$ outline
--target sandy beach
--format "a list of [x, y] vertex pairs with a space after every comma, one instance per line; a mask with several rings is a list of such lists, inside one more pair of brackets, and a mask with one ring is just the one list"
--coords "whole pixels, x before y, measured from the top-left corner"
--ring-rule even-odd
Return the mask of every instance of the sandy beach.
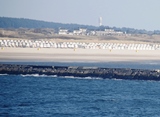
[[110, 62], [115, 61], [113, 62], [128, 61], [159, 61], [160, 59], [160, 50], [138, 50], [140, 51], [132, 50], [116, 50], [96, 49], [65, 49], [45, 48], [39, 48], [41, 49], [33, 48], [1, 48], [0, 51], [0, 60], [1, 62], [6, 61], [19, 61], [46, 62], [53, 62], [51, 61], [58, 62]]

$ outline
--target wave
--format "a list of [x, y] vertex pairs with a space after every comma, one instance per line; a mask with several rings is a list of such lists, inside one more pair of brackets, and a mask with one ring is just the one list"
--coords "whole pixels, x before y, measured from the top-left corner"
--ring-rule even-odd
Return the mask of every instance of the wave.
[[42, 74], [44, 75], [34, 74], [27, 74], [25, 75], [21, 74], [22, 77], [57, 77], [57, 75], [48, 75]]
[[[27, 74], [23, 75], [25, 74], [20, 74], [20, 76], [25, 77], [38, 77], [36, 78], [41, 77], [48, 77], [52, 78], [50, 77], [55, 78], [62, 78], [75, 79], [103, 79], [99, 77], [82, 77], [68, 76], [61, 76], [53, 75], [49, 75], [41, 74], [43, 75], [37, 74]], [[12, 75], [14, 74], [0, 74], [0, 76]]]
[[[45, 77], [54, 78], [60, 78], [73, 79], [86, 79], [91, 80], [95, 79], [99, 80], [106, 79], [107, 80], [111, 78], [94, 77], [89, 77], [91, 76], [86, 77], [82, 77], [72, 76], [63, 76], [53, 75], [49, 75], [41, 74], [43, 75], [37, 74], [27, 74], [23, 75], [25, 74], [20, 74], [20, 76], [25, 77], [38, 77], [36, 78], [40, 77], [39, 78]], [[0, 76], [5, 76], [8, 75], [6, 76], [13, 75], [15, 74], [0, 74]], [[124, 80], [122, 79], [112, 78], [112, 80]]]
[[10, 74], [0, 74], [0, 76], [3, 76], [8, 75]]
[[103, 79], [99, 77], [81, 77], [69, 76], [57, 76], [62, 78], [66, 78], [73, 79], [71, 78], [80, 79]]
[[68, 76], [62, 76], [52, 75], [48, 75], [42, 74], [44, 75], [34, 74], [28, 74], [24, 75], [22, 74], [19, 76], [26, 77], [44, 77], [57, 78], [62, 78], [75, 79], [103, 79], [99, 77], [82, 77]]
[[80, 79], [89, 79], [87, 80], [94, 79], [98, 79], [96, 80], [104, 79], [100, 77], [83, 77]]
[[[73, 76], [61, 76], [59, 77], [70, 78], [76, 78]], [[77, 76], [77, 78], [78, 78], [78, 77]]]
[[147, 64], [154, 65], [159, 65], [160, 63], [155, 62], [151, 62]]

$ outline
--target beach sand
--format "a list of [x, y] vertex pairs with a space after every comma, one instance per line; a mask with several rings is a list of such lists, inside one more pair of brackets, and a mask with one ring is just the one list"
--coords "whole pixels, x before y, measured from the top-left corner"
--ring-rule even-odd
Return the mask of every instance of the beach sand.
[[1, 48], [0, 51], [0, 62], [7, 61], [15, 61], [42, 62], [110, 62], [131, 61], [139, 61], [137, 62], [144, 61], [160, 61], [160, 50], [138, 50], [140, 51], [132, 50], [119, 50], [93, 49], [65, 49], [45, 48], [39, 48], [41, 49], [35, 48]]

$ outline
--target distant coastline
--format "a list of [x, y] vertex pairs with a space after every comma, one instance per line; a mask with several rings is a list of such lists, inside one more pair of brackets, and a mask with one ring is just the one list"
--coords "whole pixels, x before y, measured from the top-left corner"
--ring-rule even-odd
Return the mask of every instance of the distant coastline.
[[[0, 61], [27, 61], [50, 62], [108, 62], [125, 62], [156, 61], [160, 61], [160, 39], [159, 41], [160, 36], [158, 32], [151, 32], [149, 33], [144, 30], [139, 32], [134, 32], [135, 30], [132, 32], [126, 32], [127, 28], [123, 28], [123, 30], [117, 30], [110, 27], [104, 26], [97, 27], [89, 26], [76, 27], [80, 25], [75, 25], [65, 24], [65, 29], [59, 27], [60, 24], [51, 25], [54, 27], [31, 27], [29, 28], [21, 25], [21, 23], [26, 24], [22, 22], [29, 21], [26, 19], [17, 19], [11, 18], [11, 22], [14, 20], [13, 24], [22, 21], [18, 27], [2, 28], [4, 27], [0, 28]], [[0, 18], [0, 26], [3, 20], [10, 23], [9, 18], [2, 17], [4, 18]], [[33, 22], [37, 22], [39, 21], [30, 20], [33, 24]], [[70, 26], [76, 26], [70, 29]], [[47, 23], [42, 21], [41, 23]]]

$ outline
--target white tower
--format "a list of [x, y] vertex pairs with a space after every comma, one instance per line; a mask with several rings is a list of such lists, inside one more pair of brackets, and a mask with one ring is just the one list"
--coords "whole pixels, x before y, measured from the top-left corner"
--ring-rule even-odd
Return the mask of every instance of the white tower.
[[99, 26], [102, 26], [102, 17], [99, 17]]

